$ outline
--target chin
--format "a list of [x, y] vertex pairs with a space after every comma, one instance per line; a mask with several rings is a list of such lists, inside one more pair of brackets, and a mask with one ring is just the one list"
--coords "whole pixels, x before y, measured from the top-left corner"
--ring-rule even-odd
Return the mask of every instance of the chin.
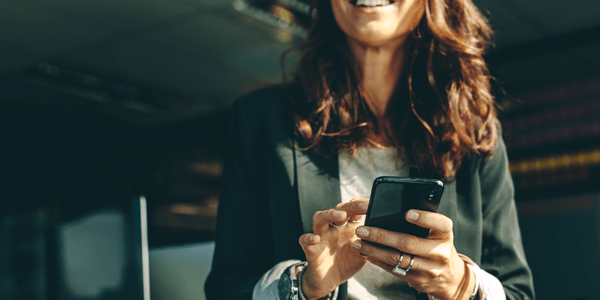
[[395, 46], [404, 42], [409, 33], [410, 32], [399, 34], [395, 32], [392, 33], [383, 31], [363, 31], [359, 32], [354, 32], [347, 36], [348, 39], [357, 43], [363, 46], [370, 47], [376, 47]]

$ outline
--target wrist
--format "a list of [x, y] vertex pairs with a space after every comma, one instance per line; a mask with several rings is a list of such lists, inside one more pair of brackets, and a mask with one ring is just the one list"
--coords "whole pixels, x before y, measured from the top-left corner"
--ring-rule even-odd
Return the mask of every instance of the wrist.
[[301, 300], [330, 300], [336, 298], [337, 291], [337, 287], [333, 287], [333, 292], [321, 291], [323, 289], [315, 289], [310, 280], [310, 272], [308, 266], [305, 266], [299, 275], [299, 292]]
[[470, 285], [469, 289], [471, 292], [469, 296], [468, 300], [478, 300], [480, 299], [479, 286], [479, 280], [478, 280], [476, 271], [474, 269], [475, 267], [471, 264], [467, 263], [467, 265], [470, 271], [470, 274], [472, 274], [472, 289]]
[[469, 268], [467, 263], [465, 261], [465, 272], [464, 276], [463, 283], [461, 286], [459, 295], [457, 299], [469, 300], [473, 300], [473, 293], [474, 293], [476, 288], [477, 288], [476, 280], [474, 272]]
[[452, 287], [435, 294], [428, 294], [430, 300], [453, 300], [457, 299], [462, 300], [477, 300], [479, 287], [475, 271], [471, 269], [474, 263], [467, 257], [458, 253], [458, 263], [463, 266], [458, 268], [459, 271], [455, 274], [456, 282], [450, 286]]
[[468, 268], [469, 273], [471, 277], [469, 282], [470, 282], [468, 290], [470, 292], [467, 299], [470, 300], [476, 300], [480, 299], [479, 286], [480, 288], [480, 278], [478, 278], [476, 269], [480, 269], [471, 259], [466, 256], [462, 254], [457, 254], [465, 263]]
[[286, 300], [298, 300], [299, 296], [299, 284], [300, 284], [298, 276], [301, 269], [306, 263], [301, 261], [300, 263], [296, 263], [286, 268], [282, 274], [279, 279], [278, 284], [279, 299]]

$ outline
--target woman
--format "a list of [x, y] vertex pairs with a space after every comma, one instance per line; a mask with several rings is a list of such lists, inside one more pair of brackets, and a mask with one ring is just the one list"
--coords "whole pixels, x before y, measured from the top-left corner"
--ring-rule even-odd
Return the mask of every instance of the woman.
[[[205, 286], [207, 299], [394, 299], [533, 299], [531, 275], [523, 253], [505, 150], [497, 131], [498, 123], [490, 93], [490, 77], [482, 56], [491, 34], [489, 27], [470, 0], [321, 0], [315, 2], [315, 19], [302, 52], [299, 68], [293, 81], [284, 86], [260, 90], [235, 102], [229, 151], [226, 155], [213, 267]], [[407, 221], [429, 229], [430, 235], [425, 239], [361, 225], [373, 179], [381, 175], [436, 178], [445, 181], [445, 190], [437, 213], [412, 210], [406, 214]], [[365, 241], [386, 245], [391, 248], [379, 247]]]

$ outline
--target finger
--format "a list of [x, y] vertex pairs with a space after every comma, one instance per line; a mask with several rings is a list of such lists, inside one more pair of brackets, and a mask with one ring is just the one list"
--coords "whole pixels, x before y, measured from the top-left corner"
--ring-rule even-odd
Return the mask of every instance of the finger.
[[337, 210], [345, 211], [352, 220], [356, 221], [361, 220], [362, 216], [366, 214], [368, 209], [369, 199], [361, 198], [353, 198], [350, 202], [342, 203], [338, 204], [335, 208]]
[[[403, 280], [408, 283], [408, 285], [422, 293], [428, 293], [431, 289], [426, 286], [432, 281], [423, 278], [422, 273], [417, 270], [415, 265], [418, 263], [419, 257], [415, 257], [413, 264], [408, 272], [404, 275], [399, 274], [392, 271], [396, 265], [390, 265], [374, 259], [368, 258], [371, 263], [381, 268], [391, 274], [402, 279]], [[405, 260], [409, 262], [412, 257], [405, 255], [403, 259], [403, 264]], [[401, 268], [406, 269], [408, 266]], [[422, 283], [426, 283], [425, 287]]]
[[[382, 267], [389, 266], [389, 272], [394, 267], [400, 262], [400, 267], [404, 269], [408, 268], [413, 255], [407, 253], [403, 253], [397, 250], [385, 247], [381, 247], [372, 243], [364, 241], [353, 241], [353, 247], [359, 251], [363, 255], [367, 256], [371, 260], [380, 262]], [[420, 269], [415, 264], [416, 259], [411, 267], [411, 271], [412, 270]], [[402, 262], [399, 261], [402, 256]]]
[[434, 267], [427, 260], [423, 260], [423, 258], [416, 256], [415, 257], [405, 254], [400, 267], [401, 268], [406, 270], [410, 264], [410, 260], [413, 259], [413, 263], [406, 275], [402, 275], [392, 271], [397, 264], [391, 265], [372, 258], [371, 257], [367, 258], [371, 263], [381, 268], [391, 274], [404, 280], [412, 287], [423, 293], [429, 293], [431, 290], [432, 279], [441, 277], [442, 272], [433, 268]]
[[[397, 262], [392, 265], [386, 263], [370, 257], [368, 257], [368, 260], [372, 263], [378, 266], [391, 274], [401, 278], [403, 278], [410, 275], [408, 274], [415, 274], [417, 271], [417, 267], [414, 265], [417, 263], [417, 259], [413, 260], [413, 264], [407, 274], [403, 276], [400, 274], [396, 273], [392, 271], [395, 267], [397, 263]], [[402, 262], [400, 268], [405, 269], [407, 269], [411, 259], [413, 259], [411, 255], [404, 254]]]
[[426, 228], [430, 229], [430, 237], [439, 236], [446, 236], [452, 233], [453, 227], [453, 223], [451, 219], [441, 214], [426, 211], [416, 210], [413, 209], [408, 211], [405, 216], [407, 221], [416, 225]]
[[320, 236], [315, 234], [313, 234], [307, 233], [309, 234], [304, 234], [299, 238], [299, 242], [302, 247], [306, 247], [314, 245], [318, 245], [320, 242]]
[[316, 212], [313, 216], [313, 233], [318, 234], [325, 231], [329, 228], [329, 224], [333, 223], [340, 226], [344, 224], [347, 220], [347, 213], [344, 211], [335, 210], [331, 209], [332, 210], [320, 211]]
[[395, 264], [393, 265], [387, 264], [383, 262], [376, 259], [367, 257], [368, 261], [391, 273], [392, 273], [391, 271], [395, 265]]
[[401, 252], [413, 254], [418, 256], [427, 257], [431, 255], [440, 244], [440, 241], [436, 240], [431, 240], [426, 238], [422, 238], [407, 234], [373, 227], [359, 226], [355, 232], [357, 236], [363, 240], [393, 248]]
[[300, 237], [299, 239], [299, 243], [307, 256], [307, 257], [316, 254], [320, 249], [319, 245], [321, 240], [319, 235], [308, 233], [310, 234], [305, 234]]

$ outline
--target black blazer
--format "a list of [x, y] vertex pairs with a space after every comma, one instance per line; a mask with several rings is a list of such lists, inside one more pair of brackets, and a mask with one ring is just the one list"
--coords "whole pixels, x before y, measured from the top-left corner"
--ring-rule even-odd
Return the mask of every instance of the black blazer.
[[[207, 299], [251, 299], [253, 288], [263, 274], [279, 262], [291, 259], [306, 260], [298, 241], [301, 235], [312, 231], [312, 216], [316, 211], [329, 209], [341, 202], [337, 155], [325, 158], [310, 151], [301, 151], [294, 147], [291, 108], [281, 88], [269, 88], [254, 92], [237, 100], [234, 105], [229, 139], [225, 156], [222, 191], [218, 211], [216, 245], [211, 272], [205, 284]], [[490, 159], [485, 160], [473, 154], [466, 158], [452, 182], [445, 182], [445, 190], [437, 212], [453, 219], [456, 251], [469, 257], [483, 269], [495, 276], [502, 282], [508, 299], [533, 299], [532, 276], [524, 255], [513, 196], [514, 192], [504, 145], [501, 141], [496, 154]], [[340, 288], [341, 299], [345, 300], [345, 285]]]

